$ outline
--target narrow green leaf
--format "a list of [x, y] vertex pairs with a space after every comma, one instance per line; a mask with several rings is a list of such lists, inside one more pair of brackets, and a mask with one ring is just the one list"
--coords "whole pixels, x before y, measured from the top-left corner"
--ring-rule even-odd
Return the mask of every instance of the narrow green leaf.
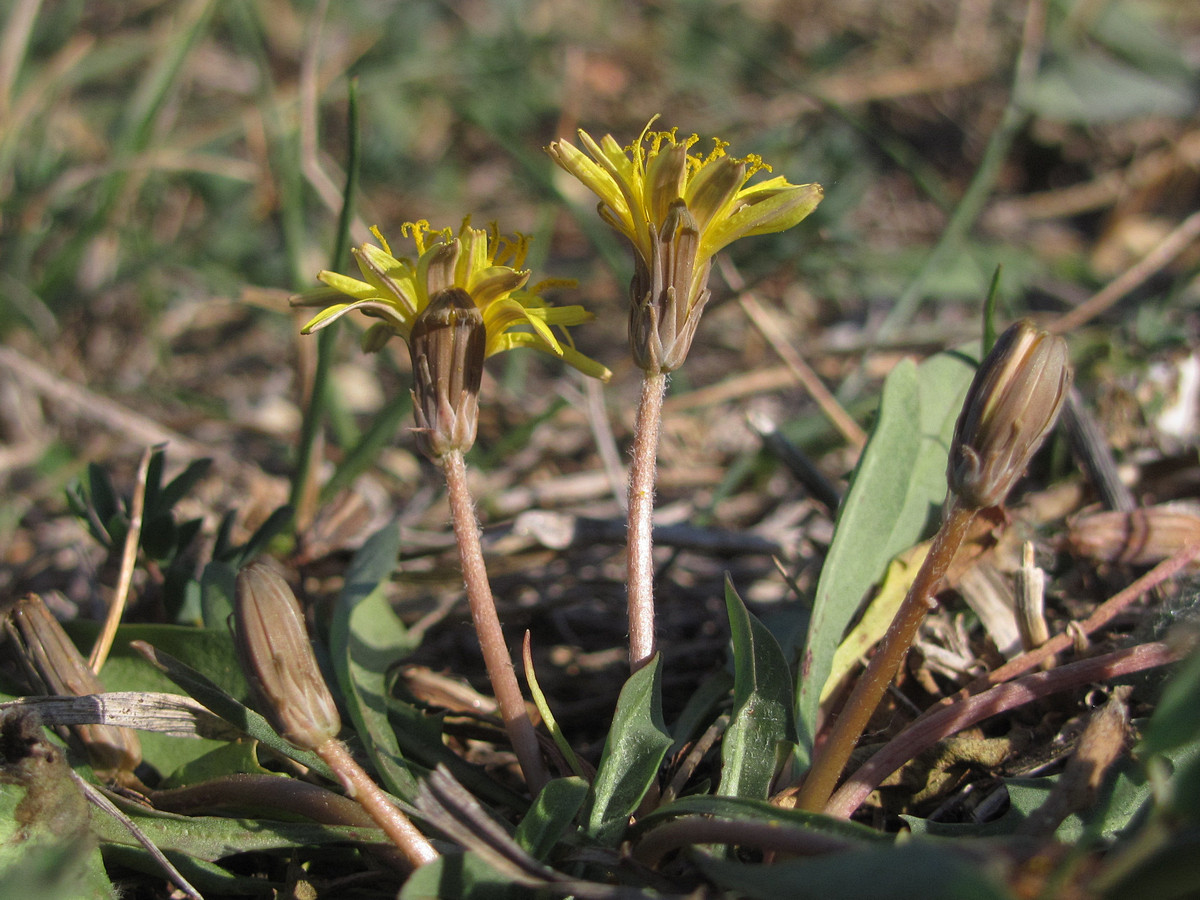
[[231, 561], [239, 568], [254, 559], [259, 553], [263, 551], [268, 543], [285, 529], [291, 523], [295, 510], [289, 505], [284, 505], [273, 511], [270, 515], [238, 551], [235, 559]]
[[388, 720], [387, 671], [404, 655], [413, 649], [413, 642], [403, 624], [387, 602], [385, 588], [395, 568], [400, 546], [398, 523], [392, 522], [370, 537], [355, 556], [345, 576], [345, 584], [335, 609], [330, 636], [331, 653], [337, 678], [356, 730], [386, 786], [392, 792], [410, 801], [415, 800], [416, 784]]
[[890, 844], [894, 837], [861, 824], [817, 813], [794, 809], [785, 809], [762, 800], [697, 794], [681, 797], [642, 816], [633, 831], [638, 835], [662, 823], [685, 816], [696, 816], [727, 819], [732, 821], [768, 824], [775, 827], [814, 831], [852, 841]]
[[204, 675], [164, 652], [142, 642], [135, 642], [135, 648], [172, 681], [213, 713], [269, 748], [310, 768], [328, 779], [336, 781], [336, 776], [316, 754], [296, 748], [278, 735], [263, 716], [245, 706]]
[[440, 715], [430, 713], [394, 696], [389, 696], [388, 703], [390, 725], [406, 765], [418, 778], [440, 765], [445, 766], [458, 781], [482, 801], [521, 813], [528, 808], [529, 800], [500, 782], [484, 769], [465, 760], [444, 742]]
[[999, 874], [991, 875], [982, 853], [970, 854], [945, 845], [916, 842], [892, 848], [874, 847], [809, 859], [778, 862], [772, 865], [744, 865], [697, 853], [699, 867], [720, 886], [750, 900], [779, 900], [782, 896], [795, 900], [825, 900], [835, 897], [839, 900], [1012, 900]]
[[585, 770], [558, 723], [540, 686], [530, 653], [529, 636], [527, 631], [523, 653], [524, 671], [531, 696], [544, 724], [573, 773], [581, 777], [585, 777]]
[[767, 628], [747, 610], [727, 575], [725, 588], [727, 609], [730, 621], [734, 662], [734, 705], [729, 726], [722, 741], [722, 773], [717, 794], [766, 800], [778, 764], [780, 744], [794, 742], [793, 697], [791, 673], [779, 644]]
[[621, 692], [596, 776], [588, 819], [589, 832], [598, 840], [610, 845], [619, 843], [628, 818], [637, 808], [653, 783], [666, 752], [672, 742], [663, 722], [661, 703], [661, 655], [657, 655], [628, 679]]
[[542, 861], [547, 861], [551, 852], [571, 825], [587, 797], [589, 786], [584, 779], [576, 777], [552, 779], [542, 790], [516, 830], [515, 839], [520, 846], [531, 855]]
[[[162, 851], [175, 851], [197, 859], [215, 861], [240, 853], [351, 842], [369, 844], [384, 843], [383, 835], [378, 829], [369, 827], [338, 826], [309, 822], [285, 822], [262, 818], [239, 819], [214, 816], [186, 816], [155, 812], [139, 812], [131, 806], [123, 810]], [[93, 829], [103, 842], [122, 845], [136, 845], [133, 836], [117, 821], [107, 816], [93, 816]]]

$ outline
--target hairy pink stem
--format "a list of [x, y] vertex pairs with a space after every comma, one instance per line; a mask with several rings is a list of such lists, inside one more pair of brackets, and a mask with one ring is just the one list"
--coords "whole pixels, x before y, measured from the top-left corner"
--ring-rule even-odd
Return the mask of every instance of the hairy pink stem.
[[442, 457], [452, 517], [470, 609], [488, 674], [507, 732], [530, 791], [535, 794], [545, 785], [549, 778], [535, 730], [518, 683], [499, 619], [487, 574], [473, 502], [468, 489], [465, 463], [461, 450], [452, 450]]
[[656, 461], [666, 380], [665, 372], [645, 373], [641, 397], [636, 420], [628, 498], [628, 535], [627, 591], [629, 638], [629, 659], [631, 671], [636, 671], [648, 662], [656, 651], [654, 593], [654, 565], [652, 549], [654, 500], [656, 479]]

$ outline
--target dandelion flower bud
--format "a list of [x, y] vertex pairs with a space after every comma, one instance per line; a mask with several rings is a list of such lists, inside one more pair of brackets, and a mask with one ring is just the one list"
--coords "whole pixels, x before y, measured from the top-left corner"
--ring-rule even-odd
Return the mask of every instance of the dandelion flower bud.
[[241, 571], [237, 578], [235, 617], [237, 649], [241, 666], [263, 712], [281, 736], [302, 749], [315, 751], [336, 737], [341, 725], [336, 705], [318, 666], [308, 635], [302, 609], [286, 580], [265, 563], [252, 563]]
[[409, 342], [414, 372], [413, 395], [417, 442], [422, 452], [436, 462], [451, 451], [467, 452], [474, 443], [478, 419], [478, 396], [481, 384], [487, 337], [482, 314], [468, 293], [460, 288], [449, 288], [436, 293], [414, 322]]
[[950, 452], [947, 477], [950, 489], [967, 507], [980, 509], [1001, 504], [1056, 421], [1072, 379], [1065, 341], [1038, 329], [1027, 320], [1019, 320], [1000, 337], [975, 374], [957, 423]]
[[[49, 696], [83, 696], [103, 693], [106, 689], [39, 596], [31, 593], [15, 602], [5, 627], [17, 647], [23, 663], [30, 675]], [[141, 745], [136, 732], [126, 727], [95, 723], [74, 725], [73, 730], [85, 748], [93, 768], [101, 779], [124, 781], [142, 761]]]

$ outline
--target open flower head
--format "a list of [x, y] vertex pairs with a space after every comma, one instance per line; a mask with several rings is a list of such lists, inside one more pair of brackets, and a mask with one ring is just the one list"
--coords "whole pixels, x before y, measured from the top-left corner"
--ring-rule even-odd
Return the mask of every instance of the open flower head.
[[651, 132], [652, 120], [635, 143], [624, 147], [608, 134], [597, 143], [586, 131], [578, 131], [581, 149], [566, 141], [555, 141], [546, 149], [555, 162], [599, 197], [598, 212], [605, 222], [628, 239], [635, 250], [635, 274], [631, 284], [631, 342], [636, 361], [647, 371], [670, 371], [683, 363], [709, 293], [707, 286], [713, 255], [740, 237], [784, 231], [810, 215], [824, 195], [819, 184], [792, 185], [781, 175], [748, 186], [753, 175], [772, 170], [757, 154], [735, 159], [727, 154], [728, 143], [714, 138], [714, 146], [706, 155], [691, 152], [699, 136], [680, 138], [675, 130]]
[[467, 218], [456, 234], [450, 228], [433, 231], [427, 221], [404, 223], [402, 234], [412, 239], [417, 253], [415, 260], [396, 256], [378, 229], [371, 229], [379, 244], [366, 243], [352, 250], [363, 280], [326, 270], [317, 276], [327, 287], [307, 292], [294, 299], [295, 304], [327, 306], [303, 327], [303, 333], [313, 333], [354, 310], [381, 320], [363, 334], [363, 350], [378, 350], [393, 334], [409, 341], [415, 321], [438, 293], [454, 287], [466, 292], [480, 312], [486, 333], [485, 357], [517, 347], [530, 347], [556, 357], [588, 375], [607, 381], [611, 374], [607, 368], [576, 350], [566, 329], [594, 318], [579, 305], [555, 306], [543, 299], [540, 291], [563, 284], [547, 280], [526, 288], [531, 273], [523, 267], [529, 241], [524, 235], [504, 236], [494, 225], [488, 230], [472, 228]]

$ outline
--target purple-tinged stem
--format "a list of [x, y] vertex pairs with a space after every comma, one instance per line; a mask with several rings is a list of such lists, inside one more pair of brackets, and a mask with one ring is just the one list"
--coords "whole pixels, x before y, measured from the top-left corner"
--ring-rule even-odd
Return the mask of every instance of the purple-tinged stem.
[[1183, 652], [1164, 643], [1155, 642], [1117, 651], [1097, 657], [1068, 664], [1046, 672], [1038, 672], [963, 699], [915, 722], [886, 744], [845, 782], [825, 807], [826, 814], [848, 818], [885, 778], [905, 763], [943, 739], [990, 717], [1052, 694], [1174, 662], [1182, 657]]

